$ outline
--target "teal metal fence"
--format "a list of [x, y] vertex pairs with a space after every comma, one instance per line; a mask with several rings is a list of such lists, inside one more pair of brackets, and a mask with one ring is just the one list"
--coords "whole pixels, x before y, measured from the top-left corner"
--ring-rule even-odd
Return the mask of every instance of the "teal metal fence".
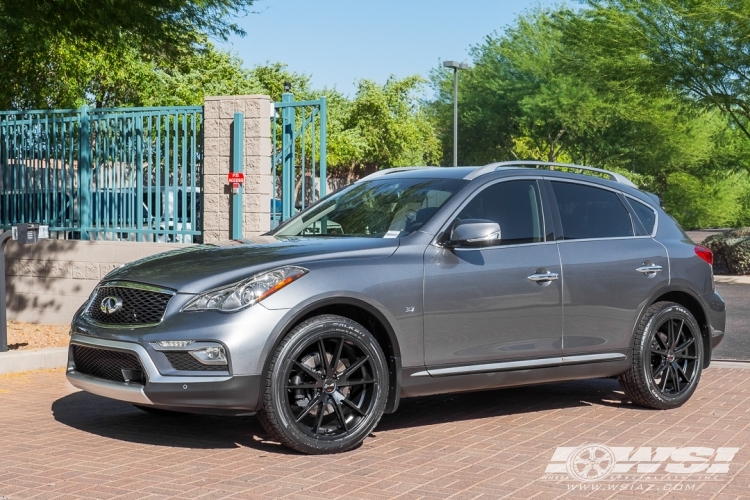
[[202, 128], [203, 107], [182, 107], [53, 110], [0, 112], [0, 225], [5, 229], [17, 223], [36, 222], [50, 226], [51, 235], [58, 238], [188, 242], [201, 241]]
[[272, 176], [271, 227], [276, 227], [280, 222], [285, 220], [326, 194], [326, 120], [327, 114], [326, 99], [307, 101], [295, 101], [292, 93], [283, 93], [281, 102], [274, 103], [275, 114], [272, 118], [272, 137], [273, 143]]

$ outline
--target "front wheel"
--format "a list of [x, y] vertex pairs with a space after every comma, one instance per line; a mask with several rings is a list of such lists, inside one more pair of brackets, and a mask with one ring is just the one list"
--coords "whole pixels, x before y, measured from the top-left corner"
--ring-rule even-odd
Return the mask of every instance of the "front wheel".
[[263, 407], [258, 414], [260, 422], [273, 438], [292, 449], [311, 454], [335, 453], [349, 450], [361, 444], [382, 417], [388, 393], [388, 374], [385, 356], [373, 335], [361, 325], [347, 318], [333, 315], [321, 315], [308, 320], [295, 327], [282, 341], [272, 358], [267, 375]]
[[649, 308], [636, 329], [633, 346], [633, 363], [631, 369], [619, 378], [620, 383], [626, 393], [634, 402], [643, 406], [658, 409], [669, 409], [678, 407], [685, 403], [696, 390], [702, 371], [703, 355], [703, 346], [700, 328], [693, 316], [684, 306], [670, 302], [658, 302]]

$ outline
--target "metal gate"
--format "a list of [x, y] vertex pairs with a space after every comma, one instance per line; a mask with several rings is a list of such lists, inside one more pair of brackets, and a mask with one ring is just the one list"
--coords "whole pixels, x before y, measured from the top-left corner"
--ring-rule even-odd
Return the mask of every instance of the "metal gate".
[[45, 110], [0, 113], [0, 226], [7, 228], [17, 223], [34, 222], [49, 225], [52, 236], [57, 238], [190, 242], [199, 240], [201, 235], [202, 106], [181, 107]]
[[283, 93], [281, 102], [274, 103], [275, 114], [272, 118], [272, 138], [273, 142], [272, 173], [271, 228], [276, 227], [280, 222], [285, 220], [326, 194], [326, 99], [307, 101], [295, 101], [292, 93]]

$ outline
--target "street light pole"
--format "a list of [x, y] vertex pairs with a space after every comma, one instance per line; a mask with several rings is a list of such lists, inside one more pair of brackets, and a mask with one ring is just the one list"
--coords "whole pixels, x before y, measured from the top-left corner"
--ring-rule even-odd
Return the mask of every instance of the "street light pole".
[[468, 69], [468, 64], [455, 61], [444, 61], [442, 65], [453, 69], [454, 77], [453, 108], [454, 113], [453, 120], [453, 165], [454, 167], [458, 165], [458, 149], [457, 145], [458, 129], [458, 76], [458, 71], [461, 70]]

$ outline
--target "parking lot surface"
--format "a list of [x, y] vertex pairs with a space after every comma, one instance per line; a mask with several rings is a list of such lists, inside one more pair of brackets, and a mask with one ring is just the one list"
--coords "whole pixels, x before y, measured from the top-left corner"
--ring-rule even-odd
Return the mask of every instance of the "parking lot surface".
[[742, 360], [750, 360], [750, 285], [744, 284], [725, 284], [717, 283], [716, 288], [726, 302], [727, 313], [726, 336], [714, 353], [714, 359]]
[[[406, 400], [396, 414], [387, 415], [361, 448], [341, 455], [303, 456], [270, 441], [254, 417], [152, 416], [129, 405], [80, 392], [68, 385], [61, 370], [0, 377], [0, 498], [134, 498], [292, 498], [299, 499], [370, 498], [374, 499], [577, 498], [750, 498], [750, 370], [714, 366], [705, 372], [697, 392], [684, 407], [670, 411], [645, 410], [626, 401], [616, 380], [605, 379]], [[629, 474], [610, 474], [599, 481], [583, 481], [565, 471], [566, 457], [588, 458], [572, 448], [595, 444], [615, 452], [620, 473], [629, 467]], [[644, 460], [659, 471], [651, 474], [635, 474]], [[684, 467], [700, 468], [704, 473], [686, 474]]]

